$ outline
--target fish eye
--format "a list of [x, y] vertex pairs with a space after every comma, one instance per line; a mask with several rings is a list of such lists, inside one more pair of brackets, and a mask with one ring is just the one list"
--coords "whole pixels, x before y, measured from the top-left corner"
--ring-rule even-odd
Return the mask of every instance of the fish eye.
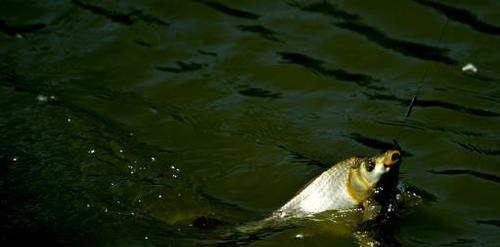
[[374, 164], [373, 160], [369, 160], [368, 159], [366, 168], [368, 172], [371, 172], [375, 167], [375, 162]]

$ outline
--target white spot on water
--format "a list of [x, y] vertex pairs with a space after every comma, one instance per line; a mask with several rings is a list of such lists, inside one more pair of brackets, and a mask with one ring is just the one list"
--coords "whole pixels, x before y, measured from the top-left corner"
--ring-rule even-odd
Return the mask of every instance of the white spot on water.
[[173, 170], [175, 170], [175, 166], [173, 165], [172, 164], [170, 168]]
[[52, 94], [49, 98], [51, 99], [49, 100], [56, 100], [56, 97], [53, 95]]
[[151, 157], [151, 161], [153, 162], [156, 161], [155, 157]]
[[90, 154], [94, 154], [95, 153], [95, 149], [91, 149], [87, 152]]
[[67, 122], [69, 123], [73, 120], [71, 118], [67, 118]]
[[134, 216], [136, 214], [133, 212], [131, 212], [131, 215]]
[[298, 240], [303, 239], [304, 238], [303, 234], [299, 234], [301, 233], [297, 234], [296, 234], [294, 238]]
[[471, 63], [466, 64], [465, 66], [463, 66], [461, 70], [464, 72], [468, 72], [475, 73], [479, 70]]
[[140, 199], [139, 198], [138, 203], [142, 203], [142, 200]]
[[119, 200], [115, 202], [118, 204], [122, 204], [121, 203]]
[[20, 39], [24, 38], [22, 34], [18, 33], [16, 33], [15, 36], [16, 38]]
[[105, 213], [108, 213], [108, 209], [106, 207], [104, 210]]
[[177, 196], [180, 197], [183, 195], [180, 193], [178, 193]]
[[90, 204], [86, 204], [86, 207], [89, 208], [90, 208], [91, 205]]
[[161, 193], [160, 195], [159, 193], [158, 198], [160, 198], [161, 200], [162, 196]]
[[178, 175], [174, 174], [172, 176], [174, 179], [178, 177], [176, 176]]
[[123, 153], [123, 149], [120, 149], [119, 152], [122, 153]]
[[147, 236], [145, 236], [144, 239], [147, 240], [150, 238]]
[[18, 157], [13, 157], [12, 160], [13, 161], [15, 162], [18, 161]]

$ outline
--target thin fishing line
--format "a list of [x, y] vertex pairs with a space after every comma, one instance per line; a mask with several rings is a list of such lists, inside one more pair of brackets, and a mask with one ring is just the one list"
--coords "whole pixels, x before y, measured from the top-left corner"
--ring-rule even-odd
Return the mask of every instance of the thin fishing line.
[[[402, 122], [406, 122], [408, 118], [409, 118], [414, 107], [418, 99], [417, 97], [424, 84], [424, 82], [427, 78], [430, 73], [430, 66], [431, 66], [429, 62], [426, 63], [424, 73], [418, 84], [417, 89], [416, 89], [408, 107], [406, 113], [403, 118]], [[446, 20], [442, 28], [438, 39], [438, 43], [437, 47], [440, 48], [444, 35], [449, 23], [450, 18], [446, 16]], [[400, 129], [397, 134], [395, 139], [393, 139], [394, 145], [399, 148], [400, 148], [398, 143], [397, 140], [400, 136], [402, 132], [402, 129]], [[454, 5], [456, 2], [455, 0]]]

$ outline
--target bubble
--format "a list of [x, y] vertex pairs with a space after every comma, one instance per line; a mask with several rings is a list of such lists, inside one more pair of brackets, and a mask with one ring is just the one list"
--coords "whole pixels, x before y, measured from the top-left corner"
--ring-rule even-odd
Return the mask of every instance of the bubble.
[[12, 160], [13, 161], [15, 162], [18, 161], [18, 157], [13, 157]]
[[120, 149], [119, 152], [122, 153], [123, 153], [123, 149]]
[[160, 198], [161, 200], [162, 196], [161, 193], [160, 195], [159, 193], [158, 198]]
[[142, 200], [140, 199], [139, 198], [138, 203], [142, 203]]
[[150, 238], [147, 236], [145, 236], [144, 239], [147, 240]]
[[73, 120], [71, 118], [67, 118], [67, 122], [69, 123]]
[[133, 212], [131, 212], [131, 215], [134, 216], [136, 214]]

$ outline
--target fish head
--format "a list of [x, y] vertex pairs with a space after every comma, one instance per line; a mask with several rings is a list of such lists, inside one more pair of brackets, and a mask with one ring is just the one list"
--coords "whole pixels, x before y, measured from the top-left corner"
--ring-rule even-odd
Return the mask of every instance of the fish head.
[[392, 169], [398, 166], [401, 161], [401, 152], [398, 150], [389, 150], [381, 154], [369, 157], [362, 159], [359, 168], [359, 172], [360, 174], [368, 184], [371, 187], [375, 186], [379, 182], [383, 175], [387, 173]]

